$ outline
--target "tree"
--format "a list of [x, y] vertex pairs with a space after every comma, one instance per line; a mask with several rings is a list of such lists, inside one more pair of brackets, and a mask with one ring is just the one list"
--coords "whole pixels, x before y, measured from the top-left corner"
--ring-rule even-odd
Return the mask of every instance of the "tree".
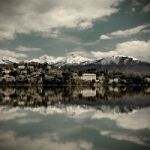
[[84, 72], [80, 71], [78, 72], [78, 76], [80, 76], [81, 77], [83, 73]]

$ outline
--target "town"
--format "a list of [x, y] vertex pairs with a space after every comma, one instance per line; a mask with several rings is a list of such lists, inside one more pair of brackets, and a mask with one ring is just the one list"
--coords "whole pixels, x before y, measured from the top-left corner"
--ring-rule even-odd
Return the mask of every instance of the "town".
[[105, 85], [105, 86], [109, 85], [120, 86], [124, 85], [138, 86], [136, 85], [142, 86], [140, 85], [149, 86], [150, 84], [150, 76], [149, 74], [120, 72], [111, 72], [107, 70], [102, 70], [98, 71], [91, 69], [81, 71], [73, 71], [71, 67], [69, 68], [62, 68], [50, 65], [46, 63], [41, 64], [39, 63], [31, 62], [29, 63], [22, 63], [18, 64], [14, 63], [15, 64], [4, 65], [0, 67], [0, 85], [59, 85], [91, 85], [98, 86]]

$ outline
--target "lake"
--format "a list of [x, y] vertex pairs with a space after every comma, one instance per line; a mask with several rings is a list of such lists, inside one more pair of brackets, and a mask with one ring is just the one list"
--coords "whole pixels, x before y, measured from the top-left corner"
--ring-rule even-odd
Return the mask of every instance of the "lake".
[[119, 149], [126, 150], [146, 150], [150, 149], [150, 87], [101, 87], [97, 88], [93, 87], [89, 88], [85, 87], [56, 87], [0, 87], [0, 149], [3, 150], [57, 150], [115, 150]]

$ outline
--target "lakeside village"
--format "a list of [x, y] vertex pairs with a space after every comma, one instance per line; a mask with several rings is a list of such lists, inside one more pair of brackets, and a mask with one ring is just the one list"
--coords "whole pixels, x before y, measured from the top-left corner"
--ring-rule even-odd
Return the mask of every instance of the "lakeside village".
[[50, 65], [46, 63], [42, 64], [32, 62], [30, 63], [10, 64], [0, 66], [0, 85], [37, 85], [41, 86], [46, 85], [68, 85], [79, 85], [84, 86], [88, 85], [101, 86], [113, 85], [114, 86], [130, 86], [128, 85], [135, 86], [139, 86], [143, 85], [146, 86], [150, 86], [150, 74], [131, 73], [117, 72], [112, 72], [105, 70], [98, 71], [91, 69], [76, 72], [67, 67], [67, 69], [64, 67], [60, 68], [55, 66]]

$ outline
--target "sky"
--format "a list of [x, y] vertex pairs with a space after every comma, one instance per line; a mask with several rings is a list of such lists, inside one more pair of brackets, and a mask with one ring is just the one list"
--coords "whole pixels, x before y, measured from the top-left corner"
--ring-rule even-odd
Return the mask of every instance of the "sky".
[[72, 54], [76, 54], [90, 58], [97, 58], [108, 57], [118, 55], [132, 56], [142, 60], [150, 62], [150, 0], [0, 0], [0, 58], [5, 57], [12, 57], [19, 60], [23, 60], [37, 58], [43, 55], [48, 55], [57, 57], [60, 56], [66, 56]]

